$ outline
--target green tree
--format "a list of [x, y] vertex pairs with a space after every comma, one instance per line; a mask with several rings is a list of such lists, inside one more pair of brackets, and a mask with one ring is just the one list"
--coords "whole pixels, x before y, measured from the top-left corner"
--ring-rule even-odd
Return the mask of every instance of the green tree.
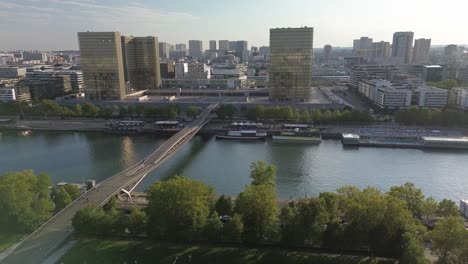
[[210, 215], [210, 211], [213, 206], [214, 196], [213, 189], [201, 182], [182, 177], [177, 176], [166, 181], [159, 181], [150, 186], [148, 192], [149, 196], [148, 198], [149, 202], [147, 210], [149, 218], [149, 227], [150, 235], [155, 238], [163, 238], [173, 240], [190, 240], [198, 238]]
[[178, 115], [176, 110], [172, 108], [170, 109], [169, 110], [167, 116], [168, 118], [172, 120], [177, 118]]
[[424, 201], [424, 195], [421, 189], [415, 187], [413, 183], [408, 182], [401, 186], [394, 186], [390, 188], [388, 194], [397, 198], [403, 201], [407, 204], [408, 209], [415, 215], [421, 215], [422, 211], [422, 205]]
[[283, 120], [292, 120], [294, 116], [294, 114], [292, 108], [289, 106], [281, 106], [279, 112], [279, 116], [276, 117]]
[[249, 243], [255, 243], [272, 240], [272, 238], [276, 236], [277, 225], [277, 216], [278, 208], [276, 198], [276, 192], [274, 186], [262, 184], [260, 185], [251, 185], [247, 187], [245, 191], [241, 192], [238, 196], [236, 202], [236, 207], [235, 211], [241, 216], [243, 225], [243, 240]]
[[426, 220], [428, 220], [430, 216], [436, 216], [439, 204], [438, 203], [433, 197], [429, 197], [425, 200], [423, 201], [422, 206], [422, 215], [426, 216]]
[[323, 122], [322, 121], [322, 114], [320, 110], [318, 109], [314, 109], [312, 112], [312, 117], [311, 115], [312, 120], [315, 124]]
[[199, 110], [197, 106], [193, 105], [191, 106], [189, 106], [186, 111], [187, 116], [194, 118], [195, 117], [199, 114]]
[[106, 106], [101, 108], [101, 112], [100, 115], [105, 118], [109, 118], [112, 117], [113, 113], [113, 110], [111, 106]]
[[67, 191], [63, 188], [57, 188], [55, 192], [54, 197], [55, 210], [58, 211], [62, 210], [64, 208], [72, 202], [72, 199]]
[[93, 118], [97, 116], [99, 112], [98, 108], [94, 105], [91, 103], [87, 102], [83, 104], [82, 109], [82, 114], [83, 116]]
[[227, 215], [232, 216], [234, 211], [234, 205], [233, 201], [230, 196], [221, 195], [217, 200], [215, 204], [215, 211], [220, 215]]
[[403, 264], [429, 264], [430, 262], [425, 256], [425, 249], [423, 245], [423, 241], [414, 234], [408, 232], [403, 235], [403, 240], [402, 244], [403, 252], [402, 256], [400, 258], [400, 262]]
[[203, 232], [203, 238], [208, 240], [209, 241], [217, 241], [221, 239], [221, 236], [223, 228], [223, 223], [220, 221], [219, 216], [215, 211], [207, 220], [204, 227]]
[[239, 214], [234, 214], [230, 221], [225, 224], [224, 225], [222, 233], [223, 233], [223, 237], [225, 241], [234, 242], [241, 242], [242, 235], [243, 231], [243, 227], [242, 218]]
[[451, 264], [457, 264], [468, 263], [468, 233], [459, 217], [451, 217], [443, 218], [437, 222], [433, 231], [428, 235], [432, 243], [431, 251], [438, 256], [438, 263]]
[[254, 162], [251, 164], [251, 168], [250, 177], [253, 180], [251, 184], [254, 185], [270, 185], [274, 187], [275, 185], [275, 180], [277, 168], [273, 165], [268, 165], [265, 161], [259, 160], [261, 161]]
[[308, 110], [309, 109], [304, 108], [301, 116], [301, 122], [308, 123], [312, 122], [311, 121], [311, 116]]
[[78, 211], [75, 215], [72, 220], [72, 225], [76, 231], [80, 233], [91, 234], [97, 234], [101, 233], [105, 216], [103, 209], [94, 205], [90, 205]]
[[454, 202], [450, 200], [444, 199], [440, 202], [439, 203], [437, 211], [437, 215], [443, 217], [456, 216], [460, 216], [460, 213], [457, 206], [455, 202]]
[[137, 236], [145, 232], [147, 228], [148, 218], [145, 212], [136, 207], [132, 207], [130, 216], [128, 218], [128, 228], [130, 232], [133, 236]]
[[0, 195], [3, 199], [0, 199], [0, 209], [2, 213], [0, 215], [0, 227], [7, 227], [10, 229], [16, 229], [21, 232], [33, 230], [51, 217], [54, 205], [51, 198], [50, 187], [52, 184], [50, 178], [47, 174], [42, 174], [36, 175], [31, 171], [22, 171], [24, 172], [7, 173], [0, 176]]
[[144, 106], [139, 104], [137, 105], [136, 105], [135, 109], [135, 113], [137, 117], [141, 117], [143, 115], [144, 111]]
[[81, 192], [81, 191], [76, 185], [72, 184], [67, 184], [62, 187], [69, 195], [72, 200], [74, 200], [80, 196]]
[[297, 108], [296, 107], [293, 114], [293, 118], [291, 118], [295, 121], [299, 121], [301, 119], [300, 110]]
[[217, 116], [222, 119], [231, 118], [233, 117], [237, 110], [236, 107], [231, 104], [226, 104], [228, 105], [221, 104], [216, 111]]
[[125, 117], [129, 114], [129, 110], [128, 106], [124, 105], [122, 106], [120, 106], [119, 109], [119, 116], [121, 117]]

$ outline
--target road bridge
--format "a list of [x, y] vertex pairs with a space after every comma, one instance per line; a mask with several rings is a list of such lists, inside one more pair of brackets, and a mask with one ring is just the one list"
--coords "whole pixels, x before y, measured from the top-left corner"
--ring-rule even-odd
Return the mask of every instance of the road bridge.
[[210, 105], [200, 114], [198, 118], [166, 141], [147, 157], [126, 169], [116, 174], [100, 183], [94, 188], [88, 191], [61, 211], [56, 214], [43, 225], [17, 245], [6, 253], [2, 263], [14, 264], [41, 263], [61, 245], [73, 232], [72, 219], [78, 211], [90, 205], [103, 206], [113, 197], [122, 192], [130, 193], [140, 181], [165, 161], [173, 155], [201, 129], [210, 119], [211, 112], [219, 105], [217, 103]]

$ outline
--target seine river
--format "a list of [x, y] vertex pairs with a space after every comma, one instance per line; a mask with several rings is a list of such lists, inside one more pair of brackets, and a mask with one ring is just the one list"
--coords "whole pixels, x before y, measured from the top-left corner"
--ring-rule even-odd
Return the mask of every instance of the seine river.
[[[432, 195], [437, 199], [449, 198], [455, 201], [468, 198], [468, 152], [433, 151], [405, 149], [371, 148], [344, 148], [339, 140], [325, 140], [319, 145], [306, 145], [273, 141], [258, 142], [219, 141], [212, 138], [196, 137], [186, 145], [175, 155], [144, 180], [137, 189], [141, 191], [145, 190], [155, 181], [177, 174], [204, 181], [213, 186], [218, 194], [234, 195], [242, 191], [249, 182], [249, 166], [252, 161], [263, 160], [274, 164], [278, 167], [277, 182], [277, 193], [281, 198], [312, 196], [325, 191], [332, 191], [344, 185], [353, 185], [363, 188], [370, 185], [385, 191], [394, 185], [400, 185], [408, 181], [413, 182], [428, 195]], [[87, 179], [94, 179], [99, 182], [146, 156], [165, 140], [164, 138], [148, 136], [123, 136], [94, 133], [54, 132], [42, 132], [34, 131], [27, 135], [14, 131], [0, 131], [0, 173], [30, 169], [36, 172], [47, 172], [55, 183], [64, 182], [80, 183]]]

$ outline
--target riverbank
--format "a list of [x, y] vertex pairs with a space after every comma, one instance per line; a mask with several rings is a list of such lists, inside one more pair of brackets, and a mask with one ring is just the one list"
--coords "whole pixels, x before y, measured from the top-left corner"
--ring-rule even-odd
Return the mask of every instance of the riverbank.
[[[357, 134], [364, 135], [368, 134], [391, 135], [401, 134], [414, 135], [426, 135], [433, 131], [439, 131], [440, 136], [455, 137], [461, 137], [468, 134], [464, 129], [457, 128], [439, 127], [405, 126], [394, 124], [374, 124], [326, 125], [319, 125], [311, 126], [325, 139], [341, 139], [343, 133]], [[122, 134], [121, 132], [110, 130], [107, 124], [110, 120], [102, 119], [46, 119], [48, 120], [39, 119], [19, 120], [11, 119], [12, 122], [0, 123], [0, 129], [9, 130], [25, 130], [48, 131], [96, 132], [117, 133]], [[222, 133], [235, 129], [231, 127], [233, 120], [225, 120], [215, 119], [202, 128], [199, 134], [211, 135]], [[138, 128], [140, 134], [155, 134], [169, 136], [178, 132], [178, 129], [158, 129], [153, 126], [153, 121], [147, 123], [143, 126]], [[274, 122], [272, 123], [264, 123], [256, 129], [267, 132], [269, 135], [281, 133], [283, 122]], [[116, 119], [111, 122], [117, 122], [123, 120]]]
[[327, 264], [358, 264], [385, 264], [395, 263], [395, 260], [381, 259], [372, 259], [365, 257], [334, 255], [321, 254], [273, 249], [264, 249], [227, 247], [204, 245], [190, 245], [166, 243], [156, 243], [136, 241], [127, 241], [103, 240], [83, 238], [59, 260], [59, 263], [75, 263], [79, 264], [84, 263], [156, 263], [189, 263], [198, 264], [219, 263], [228, 264], [233, 263], [254, 264], [273, 264], [277, 263], [290, 264], [314, 263]]

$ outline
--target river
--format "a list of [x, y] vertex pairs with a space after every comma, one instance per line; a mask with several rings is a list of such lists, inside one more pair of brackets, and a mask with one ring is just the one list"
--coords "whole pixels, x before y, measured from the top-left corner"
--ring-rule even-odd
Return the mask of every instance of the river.
[[[204, 181], [213, 186], [218, 194], [234, 195], [242, 191], [249, 182], [249, 166], [252, 161], [263, 160], [274, 164], [278, 167], [277, 180], [277, 192], [280, 198], [315, 196], [320, 192], [331, 191], [345, 185], [353, 185], [363, 188], [369, 185], [374, 186], [384, 191], [395, 185], [400, 185], [408, 181], [413, 182], [429, 196], [433, 196], [437, 199], [449, 198], [455, 201], [468, 198], [468, 172], [467, 168], [468, 152], [435, 151], [431, 150], [375, 148], [344, 148], [339, 140], [325, 140], [319, 145], [304, 145], [295, 143], [275, 142], [269, 140], [265, 142], [249, 142], [223, 141], [197, 136], [187, 144], [176, 154], [150, 175], [138, 186], [137, 190], [144, 191], [155, 181], [177, 174]], [[46, 132], [33, 131], [28, 134], [15, 131], [2, 131], [0, 135], [0, 174], [10, 171], [31, 169], [38, 173], [47, 172], [55, 184], [61, 181], [79, 183], [87, 179], [94, 179], [99, 182], [142, 158], [151, 152], [164, 141], [164, 138], [149, 135], [135, 136], [106, 135], [98, 133]]]

